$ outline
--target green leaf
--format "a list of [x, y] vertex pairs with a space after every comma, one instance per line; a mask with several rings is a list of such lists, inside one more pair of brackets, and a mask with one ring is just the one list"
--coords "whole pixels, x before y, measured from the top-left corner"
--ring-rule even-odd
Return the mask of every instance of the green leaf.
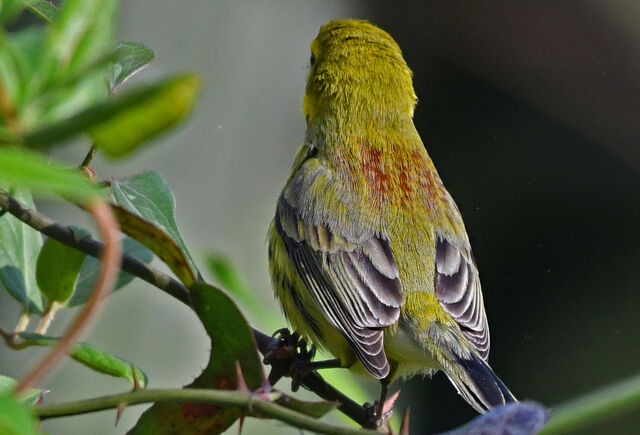
[[31, 27], [24, 30], [7, 34], [0, 33], [0, 78], [7, 90], [9, 99], [17, 109], [21, 108], [36, 86], [34, 78], [44, 55], [45, 28], [39, 27]]
[[121, 231], [138, 241], [150, 250], [163, 261], [182, 282], [187, 286], [196, 281], [196, 275], [191, 267], [187, 258], [184, 253], [172, 238], [163, 230], [159, 228], [149, 221], [130, 211], [118, 205], [112, 205], [112, 209], [119, 224]]
[[47, 146], [68, 139], [84, 132], [89, 132], [93, 138], [96, 145], [112, 157], [121, 157], [131, 152], [146, 141], [170, 129], [186, 116], [192, 107], [199, 81], [195, 75], [181, 75], [150, 86], [140, 87], [130, 92], [118, 94], [111, 100], [96, 105], [60, 122], [24, 134], [24, 142], [31, 147]]
[[190, 113], [199, 87], [199, 80], [195, 75], [189, 74], [176, 77], [166, 81], [155, 87], [143, 98], [129, 105], [114, 116], [102, 123], [94, 127], [90, 131], [94, 144], [108, 155], [115, 158], [127, 155], [149, 140], [167, 131], [177, 124]]
[[206, 264], [215, 281], [232, 295], [237, 303], [244, 309], [250, 319], [259, 320], [261, 328], [266, 328], [274, 331], [282, 327], [284, 320], [278, 311], [265, 313], [263, 300], [261, 301], [260, 295], [250, 289], [248, 285], [241, 275], [236, 269], [231, 261], [226, 255], [222, 254], [213, 253], [206, 256]]
[[[177, 272], [186, 268], [190, 270], [187, 275], [197, 274], [197, 269], [194, 261], [188, 250], [177, 224], [175, 214], [175, 198], [168, 185], [156, 171], [146, 171], [125, 180], [113, 181], [111, 186], [116, 203], [125, 209], [149, 222], [162, 231], [167, 233], [182, 254], [174, 253], [175, 249], [171, 247], [171, 243], [154, 248], [148, 244], [159, 244], [163, 239], [149, 240], [156, 237], [156, 231], [147, 227], [137, 219], [116, 210], [116, 215], [122, 226], [136, 232], [139, 237], [127, 233], [144, 244], [166, 262], [178, 276], [185, 275], [185, 272]], [[173, 260], [166, 260], [170, 253]]]
[[42, 18], [46, 22], [50, 23], [56, 19], [58, 12], [57, 7], [48, 1], [44, 0], [22, 0], [25, 5], [35, 14]]
[[83, 178], [79, 170], [67, 169], [49, 161], [41, 154], [24, 148], [0, 146], [0, 183], [5, 183], [14, 186], [28, 187], [36, 193], [61, 195], [75, 201], [87, 201], [100, 195], [100, 190], [98, 186], [94, 185]]
[[[3, 88], [3, 98], [15, 106], [19, 91], [21, 78], [11, 48], [14, 42], [0, 31], [0, 83]], [[7, 124], [4, 116], [0, 114], [0, 124]]]
[[51, 26], [47, 41], [47, 56], [53, 60], [57, 66], [58, 74], [61, 75], [75, 68], [80, 67], [100, 57], [112, 46], [115, 28], [116, 4], [115, 0], [66, 0], [63, 4], [56, 19]]
[[[69, 352], [70, 356], [76, 361], [97, 372], [125, 379], [129, 381], [134, 387], [134, 377], [132, 369], [132, 364], [109, 353], [99, 350], [89, 344], [81, 343], [74, 345], [73, 350]], [[59, 340], [58, 338], [45, 336], [39, 334], [23, 332], [19, 334], [20, 338], [24, 340], [24, 344], [28, 346], [45, 346], [52, 347], [56, 345]], [[135, 373], [139, 386], [146, 387], [148, 380], [147, 375], [141, 370], [135, 367]]]
[[155, 59], [155, 53], [149, 48], [141, 43], [125, 41], [123, 42], [117, 42], [114, 51], [116, 59], [111, 66], [107, 74], [110, 86], [111, 92], [115, 92], [116, 89], [128, 79], [146, 66]]
[[[240, 365], [243, 377], [249, 389], [256, 390], [263, 382], [264, 376], [251, 329], [232, 299], [219, 289], [204, 283], [195, 283], [190, 289], [194, 309], [204, 326], [207, 333], [211, 339], [212, 346], [209, 364], [202, 374], [188, 387], [197, 388], [236, 389], [238, 385], [236, 364]], [[200, 434], [204, 433], [217, 434], [227, 429], [241, 414], [239, 409], [210, 404], [188, 403], [159, 403], [154, 405], [142, 415], [130, 434]]]
[[67, 0], [63, 4], [56, 18], [48, 28], [44, 47], [39, 57], [36, 71], [28, 82], [23, 103], [25, 109], [21, 111], [21, 126], [23, 132], [43, 128], [47, 125], [68, 117], [106, 100], [108, 92], [104, 75], [106, 64], [105, 58], [111, 50], [115, 26], [116, 0]]
[[45, 128], [63, 121], [89, 108], [107, 101], [109, 96], [105, 75], [106, 70], [112, 59], [111, 55], [105, 55], [94, 62], [67, 74], [45, 87], [38, 89], [34, 84], [25, 98], [20, 120], [21, 126], [24, 132]]
[[264, 375], [254, 340], [253, 332], [243, 315], [234, 302], [225, 292], [214, 286], [199, 281], [190, 287], [192, 305], [203, 325], [212, 342], [212, 348], [209, 364], [202, 374], [192, 383], [190, 387], [228, 389], [237, 387], [236, 362], [240, 363], [242, 373], [248, 387], [253, 390], [261, 386], [264, 379]]
[[[41, 401], [43, 397], [48, 391], [37, 389], [32, 388], [20, 394], [19, 398], [21, 403], [29, 405], [34, 405]], [[10, 393], [13, 389], [17, 383], [17, 381], [11, 378], [1, 375], [0, 376], [0, 396], [6, 393]]]
[[0, 3], [0, 23], [8, 22], [17, 16], [24, 6], [21, 0], [2, 0]]
[[146, 219], [168, 233], [176, 242], [185, 254], [191, 266], [195, 270], [195, 263], [188, 250], [177, 224], [175, 213], [175, 198], [168, 184], [155, 170], [146, 171], [123, 180], [114, 180], [111, 186], [116, 203], [130, 211]]
[[[49, 303], [54, 301], [63, 303], [69, 299], [73, 293], [76, 285], [82, 264], [86, 256], [84, 252], [72, 248], [52, 238], [48, 238], [45, 242], [37, 259], [36, 278], [39, 286], [42, 293], [46, 296]], [[88, 231], [80, 229], [75, 229], [74, 236], [77, 240], [89, 235]]]
[[206, 257], [206, 260], [209, 270], [220, 285], [222, 287], [228, 291], [238, 299], [246, 303], [251, 300], [255, 300], [254, 293], [250, 291], [246, 282], [240, 275], [234, 267], [230, 259], [225, 254], [211, 254]]
[[[74, 293], [67, 303], [67, 306], [74, 306], [86, 303], [94, 289], [94, 285], [99, 276], [101, 265], [101, 261], [87, 255], [82, 265]], [[126, 236], [122, 242], [122, 249], [124, 254], [135, 258], [145, 263], [151, 263], [154, 254], [138, 242]], [[135, 276], [121, 270], [113, 292], [114, 291], [121, 289], [133, 280]]]
[[[37, 100], [49, 91], [66, 86], [65, 91], [74, 95], [74, 88], [66, 85], [75, 72], [82, 69], [105, 56], [113, 42], [113, 23], [115, 15], [114, 0], [69, 0], [64, 2], [62, 8], [50, 26], [45, 26], [46, 34], [43, 45], [40, 51], [35, 71], [29, 79], [24, 81], [26, 85], [22, 104], [26, 107], [28, 102], [36, 102], [21, 113], [21, 121], [22, 131], [29, 131], [41, 125], [40, 114], [45, 113], [53, 106], [65, 102], [61, 95], [54, 95], [48, 100], [43, 101]], [[101, 87], [106, 92], [104, 80]]]
[[[44, 302], [36, 281], [35, 272], [35, 267], [39, 251], [42, 245], [42, 238], [39, 232], [28, 226], [10, 214], [6, 213], [0, 219], [0, 280], [6, 289], [16, 300], [22, 304], [26, 313], [43, 313]], [[29, 190], [25, 188], [17, 188], [14, 196], [29, 207], [34, 209], [34, 204]]]
[[13, 379], [6, 376], [0, 375], [0, 393], [4, 393], [8, 391], [14, 387], [17, 382]]
[[584, 394], [553, 407], [551, 419], [540, 433], [546, 435], [561, 434], [569, 432], [574, 433], [583, 433], [592, 432], [595, 425], [608, 421], [612, 421], [625, 414], [630, 415], [634, 412], [636, 416], [640, 411], [640, 372], [630, 377], [618, 381], [611, 385], [605, 386]]
[[[109, 95], [105, 73], [114, 56], [109, 53], [93, 62], [66, 74], [52, 82], [49, 73], [42, 70], [45, 34], [43, 27], [33, 27], [26, 30], [5, 35], [0, 34], [0, 78], [3, 82], [7, 91], [9, 100], [14, 107], [22, 132], [27, 132], [53, 125], [95, 105], [107, 101]], [[13, 142], [20, 142], [15, 137]]]
[[20, 402], [11, 394], [0, 394], [0, 434], [5, 435], [37, 435], [37, 420], [28, 407]]
[[105, 74], [108, 66], [114, 58], [110, 51], [83, 66], [68, 72], [54, 80], [55, 67], [52, 63], [47, 67], [45, 44], [46, 35], [44, 26], [34, 27], [22, 31], [0, 36], [0, 78], [4, 83], [9, 95], [9, 98], [16, 110], [22, 132], [28, 132], [51, 125], [107, 100], [109, 95]]

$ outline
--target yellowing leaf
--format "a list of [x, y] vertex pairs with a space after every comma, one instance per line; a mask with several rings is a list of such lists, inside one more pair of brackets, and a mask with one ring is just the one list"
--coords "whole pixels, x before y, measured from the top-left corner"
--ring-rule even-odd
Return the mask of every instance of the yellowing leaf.
[[190, 74], [176, 77], [153, 88], [141, 98], [136, 101], [132, 101], [103, 123], [91, 128], [90, 133], [95, 145], [111, 157], [122, 157], [135, 150], [138, 146], [170, 129], [191, 112], [200, 81], [195, 75]]

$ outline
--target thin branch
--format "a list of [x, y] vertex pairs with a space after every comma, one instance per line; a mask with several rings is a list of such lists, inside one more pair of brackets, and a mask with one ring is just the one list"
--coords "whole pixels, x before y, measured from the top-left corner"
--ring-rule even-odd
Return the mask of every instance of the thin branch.
[[97, 149], [96, 145], [92, 145], [90, 149], [80, 165], [81, 168], [84, 167], [88, 166], [91, 162], [96, 153]]
[[640, 407], [640, 373], [630, 378], [610, 386], [600, 389], [558, 406], [552, 409], [552, 418], [540, 433], [547, 435], [564, 433], [568, 431], [575, 432], [600, 422]]
[[[68, 246], [81, 251], [99, 260], [104, 246], [99, 242], [89, 237], [78, 238], [71, 228], [57, 223], [46, 216], [26, 206], [14, 198], [5, 191], [0, 190], [0, 208], [6, 210], [11, 214], [34, 229]], [[122, 255], [121, 269], [164, 291], [184, 303], [190, 306], [190, 299], [187, 289], [178, 281], [135, 258], [127, 255]]]
[[35, 330], [36, 333], [44, 335], [47, 331], [51, 324], [58, 310], [64, 306], [64, 305], [57, 301], [53, 301], [52, 303], [48, 304]]
[[[364, 427], [370, 424], [371, 417], [368, 411], [362, 406], [329, 384], [315, 371], [309, 371], [300, 379], [296, 380], [300, 385], [327, 401], [339, 403], [338, 409], [344, 414], [351, 418], [355, 422]], [[265, 357], [273, 355], [279, 345], [278, 340], [254, 328], [252, 328], [257, 347], [261, 354]], [[281, 377], [289, 377], [289, 371], [292, 361], [291, 359], [286, 359], [269, 358], [269, 364], [272, 368], [272, 372], [269, 376], [269, 381], [273, 386]], [[271, 378], [274, 373], [275, 377]]]
[[19, 381], [14, 390], [16, 394], [24, 391], [47, 373], [60, 358], [64, 356], [86, 326], [95, 315], [102, 301], [114, 287], [117, 277], [120, 264], [121, 252], [118, 231], [118, 224], [108, 204], [101, 198], [89, 204], [89, 209], [96, 221], [105, 241], [102, 259], [103, 265], [91, 296], [82, 310], [74, 320], [68, 330], [49, 353]]
[[[62, 225], [34, 210], [29, 208], [5, 192], [0, 189], [0, 209], [4, 209], [23, 222], [40, 232], [68, 246], [79, 250], [95, 258], [100, 258], [103, 247], [101, 243], [89, 237], [77, 238], [71, 228]], [[339, 410], [363, 427], [369, 424], [370, 416], [366, 409], [329, 384], [317, 372], [311, 371], [300, 380], [300, 385], [316, 394], [324, 400], [340, 403]], [[187, 305], [191, 306], [189, 293], [186, 287], [180, 282], [133, 257], [123, 254], [121, 264], [123, 270], [141, 279], [172, 296]], [[269, 353], [278, 345], [278, 341], [271, 336], [256, 329], [252, 328], [257, 347], [263, 356]]]
[[23, 311], [14, 329], [13, 334], [19, 334], [19, 333], [24, 331], [28, 325], [29, 323], [29, 314]]
[[0, 337], [2, 337], [6, 345], [12, 349], [17, 350], [21, 350], [26, 348], [30, 346], [30, 345], [27, 341], [19, 339], [19, 333], [17, 332], [10, 333], [2, 328], [0, 326]]
[[329, 384], [315, 371], [311, 371], [303, 377], [300, 383], [304, 388], [313, 392], [324, 400], [341, 403], [338, 408], [341, 412], [349, 417], [355, 422], [361, 426], [365, 427], [371, 424], [371, 417], [368, 410]]
[[263, 400], [253, 394], [241, 391], [202, 389], [141, 389], [125, 393], [68, 403], [36, 406], [32, 408], [36, 416], [42, 419], [74, 415], [115, 408], [121, 405], [130, 405], [155, 402], [192, 402], [213, 403], [221, 405], [234, 406], [251, 415], [277, 419], [298, 428], [324, 434], [347, 435], [379, 435], [381, 432], [365, 429], [360, 429], [334, 425], [294, 411], [272, 402]]

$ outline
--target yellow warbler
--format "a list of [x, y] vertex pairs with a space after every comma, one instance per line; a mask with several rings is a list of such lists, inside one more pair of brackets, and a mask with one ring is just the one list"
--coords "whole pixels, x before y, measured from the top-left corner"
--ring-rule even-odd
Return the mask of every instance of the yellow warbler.
[[396, 42], [384, 31], [366, 21], [340, 19], [325, 24], [311, 45], [311, 64], [303, 104], [307, 125], [306, 137], [297, 154], [292, 170], [278, 201], [275, 218], [269, 230], [269, 262], [274, 290], [291, 325], [298, 333], [333, 354], [343, 366], [367, 374], [382, 381], [380, 412], [387, 384], [398, 378], [443, 370], [464, 399], [479, 412], [516, 399], [488, 365], [489, 331], [478, 272], [459, 210], [443, 184], [412, 121], [416, 99], [410, 71]]

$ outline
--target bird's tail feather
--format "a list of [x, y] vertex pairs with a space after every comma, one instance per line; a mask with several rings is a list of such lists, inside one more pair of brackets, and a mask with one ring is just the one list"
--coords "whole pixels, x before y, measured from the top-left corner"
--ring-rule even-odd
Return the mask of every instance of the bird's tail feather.
[[457, 390], [470, 405], [480, 413], [485, 413], [491, 408], [511, 402], [518, 402], [514, 396], [486, 362], [472, 351], [470, 358], [458, 358], [456, 364], [463, 370], [456, 370], [446, 374]]

